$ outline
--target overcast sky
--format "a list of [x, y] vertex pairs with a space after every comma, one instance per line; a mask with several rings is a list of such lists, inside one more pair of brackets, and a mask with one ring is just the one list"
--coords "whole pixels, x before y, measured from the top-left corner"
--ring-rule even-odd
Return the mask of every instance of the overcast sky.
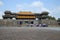
[[33, 12], [40, 13], [44, 11], [48, 11], [50, 14], [48, 15], [53, 16], [57, 18], [60, 18], [60, 0], [0, 0], [0, 18], [1, 20], [3, 13], [4, 15], [4, 11], [9, 10], [13, 12], [25, 11], [29, 11]]

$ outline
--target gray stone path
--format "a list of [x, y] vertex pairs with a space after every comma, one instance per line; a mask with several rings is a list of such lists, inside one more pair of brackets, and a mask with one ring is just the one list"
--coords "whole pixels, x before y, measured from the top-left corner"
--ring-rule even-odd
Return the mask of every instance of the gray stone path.
[[60, 40], [60, 30], [56, 30], [47, 28], [33, 27], [0, 27], [0, 40]]

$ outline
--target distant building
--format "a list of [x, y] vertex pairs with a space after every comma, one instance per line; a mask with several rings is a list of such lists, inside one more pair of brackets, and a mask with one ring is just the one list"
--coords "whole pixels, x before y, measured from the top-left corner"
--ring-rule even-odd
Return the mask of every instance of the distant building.
[[30, 20], [31, 18], [33, 20], [34, 18], [34, 21], [37, 17], [39, 19], [37, 20], [46, 19], [48, 15], [48, 12], [38, 13], [27, 12], [23, 12], [13, 13], [9, 11], [5, 11], [5, 13], [4, 11], [5, 15], [3, 15], [3, 19], [10, 19], [15, 18], [16, 20], [19, 19], [25, 19], [23, 20], [28, 19]]
[[[51, 23], [53, 23], [51, 20], [48, 19], [48, 15], [49, 13], [48, 12], [42, 12], [42, 13], [22, 12], [22, 11], [17, 13], [13, 13], [11, 11], [5, 11], [4, 13], [6, 14], [2, 16], [3, 17], [3, 20], [6, 20], [9, 19], [12, 20], [14, 18], [14, 19], [17, 19], [15, 21], [17, 21], [17, 22], [14, 22], [15, 25], [19, 25], [19, 26], [31, 26], [32, 27], [32, 26], [37, 26], [38, 25], [39, 26], [40, 24], [46, 23], [47, 25], [50, 25]], [[55, 22], [55, 21], [54, 21]], [[16, 23], [16, 24], [15, 24]]]

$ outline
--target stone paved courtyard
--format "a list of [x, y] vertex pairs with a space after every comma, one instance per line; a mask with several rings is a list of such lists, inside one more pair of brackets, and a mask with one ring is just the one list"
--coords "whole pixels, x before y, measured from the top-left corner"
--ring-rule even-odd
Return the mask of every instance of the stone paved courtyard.
[[54, 28], [46, 28], [34, 27], [0, 27], [0, 40], [60, 40], [60, 29]]

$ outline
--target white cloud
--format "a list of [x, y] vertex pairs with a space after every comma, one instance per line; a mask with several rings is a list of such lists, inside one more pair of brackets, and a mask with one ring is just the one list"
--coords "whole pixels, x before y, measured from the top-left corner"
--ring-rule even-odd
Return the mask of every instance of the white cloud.
[[[0, 13], [0, 19], [2, 19], [3, 12], [1, 10]], [[1, 0], [0, 2], [0, 6], [3, 6], [4, 4]]]
[[53, 16], [57, 18], [55, 19], [60, 18], [60, 7], [55, 7], [57, 8], [52, 8], [54, 9], [50, 11], [53, 12], [48, 15]]
[[22, 7], [24, 6], [20, 4], [17, 4], [16, 7], [17, 11], [18, 10], [24, 9]]
[[4, 13], [1, 11], [0, 12], [0, 18], [1, 20]]
[[26, 3], [22, 4], [17, 4], [16, 7], [17, 10], [26, 10], [27, 8], [27, 10], [35, 8], [37, 9], [38, 8], [42, 8], [43, 7], [43, 3], [39, 1], [35, 1], [30, 4]]
[[16, 5], [16, 9], [20, 11], [30, 11], [38, 13], [41, 12], [45, 11], [50, 12], [50, 10], [44, 7], [44, 3], [40, 1], [35, 1], [29, 4], [23, 3], [25, 4], [18, 4]]
[[45, 11], [51, 13], [53, 13], [48, 9], [43, 7], [42, 9], [41, 7], [41, 12]]
[[57, 11], [59, 11], [60, 13], [60, 7], [57, 7]]
[[60, 13], [60, 6], [55, 8], [51, 11], [56, 14], [56, 13]]
[[1, 0], [0, 2], [0, 6], [3, 6], [4, 4]]
[[[47, 11], [47, 12], [52, 13], [50, 10], [44, 7], [44, 3], [40, 1], [35, 1], [35, 2], [32, 2], [32, 4], [30, 5], [31, 7], [37, 8], [38, 10], [37, 12], [39, 11], [39, 12]], [[40, 10], [40, 11], [39, 11]]]
[[29, 6], [34, 7], [43, 7], [43, 3], [39, 1], [34, 1], [36, 2], [31, 2], [33, 3]]

